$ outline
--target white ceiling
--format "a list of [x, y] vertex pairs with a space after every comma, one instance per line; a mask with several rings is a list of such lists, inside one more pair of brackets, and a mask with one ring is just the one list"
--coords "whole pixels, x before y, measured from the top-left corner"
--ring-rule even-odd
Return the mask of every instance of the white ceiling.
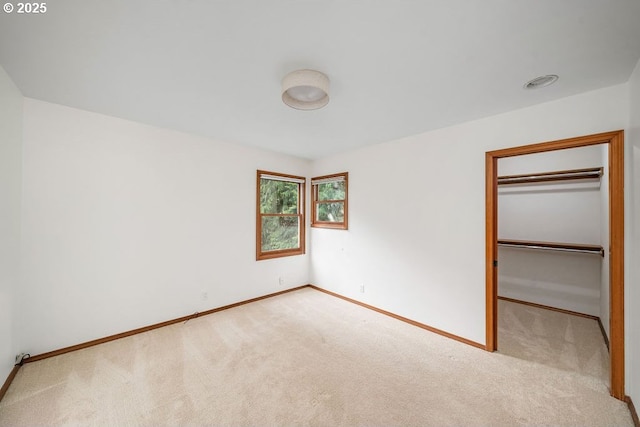
[[[382, 142], [627, 81], [640, 56], [640, 0], [128, 0], [52, 0], [44, 14], [32, 15], [0, 12], [0, 62], [25, 96], [232, 142], [261, 147], [306, 158], [318, 158], [368, 144]], [[285, 74], [298, 68], [315, 68], [331, 78], [331, 102], [319, 111], [297, 111], [282, 104], [279, 83]], [[561, 75], [555, 86], [527, 92], [521, 87], [529, 79], [548, 73]]]

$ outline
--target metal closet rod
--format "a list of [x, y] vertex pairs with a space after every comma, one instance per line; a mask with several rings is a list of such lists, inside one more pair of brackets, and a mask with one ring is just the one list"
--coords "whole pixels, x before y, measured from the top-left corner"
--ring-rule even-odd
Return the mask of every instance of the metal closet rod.
[[604, 250], [602, 246], [581, 244], [567, 243], [552, 242], [530, 241], [516, 240], [498, 239], [498, 245], [501, 246], [523, 248], [533, 249], [550, 250], [580, 253], [597, 254], [604, 257]]
[[519, 184], [526, 183], [547, 182], [554, 181], [575, 180], [600, 179], [603, 173], [603, 167], [593, 168], [567, 170], [529, 174], [502, 176], [498, 176], [498, 185]]

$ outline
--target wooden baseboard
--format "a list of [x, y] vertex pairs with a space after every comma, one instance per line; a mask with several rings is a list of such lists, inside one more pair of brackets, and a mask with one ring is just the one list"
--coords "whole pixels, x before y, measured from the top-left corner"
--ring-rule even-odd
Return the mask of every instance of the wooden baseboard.
[[630, 396], [625, 396], [625, 401], [628, 405], [635, 427], [640, 427], [640, 421], [639, 417], [632, 400]]
[[610, 352], [610, 344], [608, 336], [606, 331], [604, 327], [600, 318], [598, 316], [597, 321], [601, 332], [606, 346], [608, 351]]
[[587, 318], [594, 320], [599, 320], [599, 317], [583, 313], [573, 311], [559, 308], [545, 305], [526, 301], [502, 296], [496, 297], [500, 300], [521, 304], [543, 309], [559, 312], [563, 313], [577, 316]]
[[29, 363], [63, 354], [97, 345], [122, 338], [153, 330], [159, 328], [203, 316], [243, 305], [298, 290], [310, 286], [308, 285], [303, 285], [297, 287], [273, 293], [243, 301], [200, 312], [147, 326], [105, 337], [48, 352], [32, 356], [24, 360], [24, 363]]
[[20, 365], [15, 365], [9, 374], [3, 385], [0, 389], [0, 401], [1, 401], [9, 388], [13, 380], [17, 374], [20, 368]]
[[460, 342], [484, 350], [486, 349], [485, 345], [476, 342], [447, 332], [421, 323], [370, 305], [327, 290], [313, 285], [308, 285], [309, 287], [319, 291], [361, 306], [396, 319], [440, 335]]

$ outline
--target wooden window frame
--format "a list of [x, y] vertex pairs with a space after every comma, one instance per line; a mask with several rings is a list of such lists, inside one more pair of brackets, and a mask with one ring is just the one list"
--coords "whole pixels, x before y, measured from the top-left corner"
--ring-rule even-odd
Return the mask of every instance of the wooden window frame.
[[[306, 225], [305, 208], [306, 178], [292, 175], [261, 170], [257, 170], [256, 199], [256, 261], [305, 254], [306, 242], [305, 237]], [[283, 181], [291, 182], [298, 184], [298, 205], [297, 214], [263, 214], [260, 209], [261, 177], [264, 175], [282, 178]], [[299, 248], [289, 249], [269, 251], [262, 251], [262, 218], [265, 216], [288, 217], [298, 217], [299, 221]], [[286, 180], [291, 178], [291, 181]]]
[[[311, 179], [311, 199], [312, 197], [311, 206], [311, 227], [318, 228], [340, 229], [344, 230], [348, 230], [348, 172], [343, 172], [334, 174], [315, 177]], [[345, 195], [344, 199], [334, 200], [328, 200], [318, 201], [318, 184], [313, 184], [313, 180], [329, 180], [337, 177], [341, 177], [345, 183]], [[317, 219], [317, 213], [318, 205], [322, 203], [335, 203], [340, 202], [344, 203], [344, 220], [341, 222], [319, 221]]]

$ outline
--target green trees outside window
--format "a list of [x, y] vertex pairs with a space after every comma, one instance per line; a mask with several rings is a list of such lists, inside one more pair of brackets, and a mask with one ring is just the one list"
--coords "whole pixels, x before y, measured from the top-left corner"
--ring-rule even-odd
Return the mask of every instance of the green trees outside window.
[[312, 209], [312, 227], [348, 229], [347, 217], [348, 207], [348, 172], [343, 173], [312, 178], [312, 194], [313, 198]]
[[257, 218], [257, 260], [284, 256], [304, 254], [304, 214], [303, 216], [305, 178], [263, 171], [258, 171]]

